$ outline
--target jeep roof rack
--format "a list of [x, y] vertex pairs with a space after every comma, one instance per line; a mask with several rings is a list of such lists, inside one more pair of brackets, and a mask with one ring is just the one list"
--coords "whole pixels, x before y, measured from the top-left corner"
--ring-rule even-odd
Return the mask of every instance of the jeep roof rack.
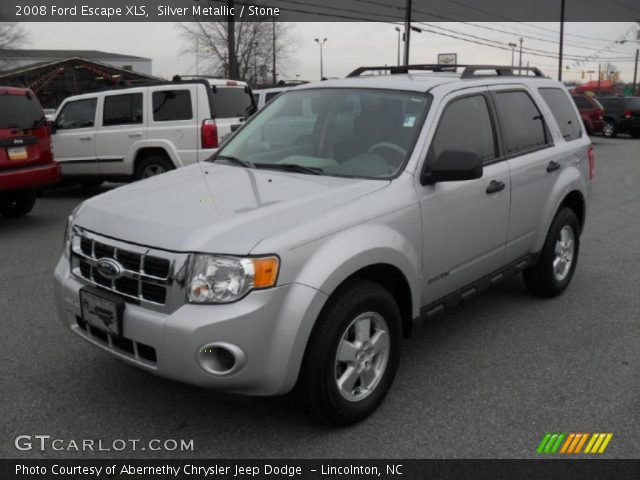
[[[359, 77], [365, 72], [388, 72], [388, 74], [406, 74], [412, 70], [438, 72], [455, 72], [459, 68], [464, 68], [460, 76], [461, 79], [465, 79], [481, 77], [510, 76], [522, 76], [522, 72], [531, 72], [537, 77], [544, 77], [544, 73], [536, 67], [517, 67], [494, 65], [477, 65], [455, 64], [411, 64], [413, 65], [390, 66], [373, 66], [359, 67], [346, 76], [349, 77]], [[476, 72], [494, 72], [489, 74], [478, 73]]]

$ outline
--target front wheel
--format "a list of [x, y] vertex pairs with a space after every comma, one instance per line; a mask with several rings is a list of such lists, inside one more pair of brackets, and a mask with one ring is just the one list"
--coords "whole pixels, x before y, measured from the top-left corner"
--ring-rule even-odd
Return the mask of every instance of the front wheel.
[[29, 213], [34, 207], [36, 200], [36, 189], [29, 189], [31, 190], [9, 191], [11, 192], [0, 193], [0, 215], [7, 217], [20, 217]]
[[533, 293], [542, 297], [553, 297], [561, 294], [567, 287], [571, 281], [577, 264], [580, 241], [580, 229], [578, 220], [574, 212], [568, 208], [563, 208], [557, 214], [550, 228], [539, 260], [537, 264], [523, 271], [523, 277], [527, 288]]
[[331, 297], [318, 319], [309, 341], [302, 365], [297, 387], [304, 403], [311, 412], [322, 421], [343, 425], [356, 423], [371, 414], [384, 399], [392, 383], [399, 363], [401, 346], [402, 330], [400, 311], [391, 293], [380, 284], [367, 280], [354, 280], [345, 285]]

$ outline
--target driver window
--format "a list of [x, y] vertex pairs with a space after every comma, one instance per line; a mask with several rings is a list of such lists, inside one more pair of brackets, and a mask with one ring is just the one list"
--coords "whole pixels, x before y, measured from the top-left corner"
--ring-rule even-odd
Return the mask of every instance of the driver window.
[[56, 119], [55, 125], [57, 130], [73, 129], [80, 128], [86, 128], [94, 126], [97, 101], [96, 97], [90, 99], [86, 99], [68, 102], [62, 109]]
[[475, 95], [461, 98], [453, 101], [446, 106], [441, 118], [429, 150], [428, 159], [432, 161], [445, 150], [452, 150], [474, 152], [478, 154], [485, 164], [490, 162], [497, 157], [495, 135], [486, 99], [483, 95]]

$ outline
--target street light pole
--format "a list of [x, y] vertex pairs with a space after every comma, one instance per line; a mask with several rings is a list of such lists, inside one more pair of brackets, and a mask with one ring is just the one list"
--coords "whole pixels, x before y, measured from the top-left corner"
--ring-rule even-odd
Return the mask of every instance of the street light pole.
[[412, 0], [406, 0], [405, 25], [405, 34], [404, 41], [405, 39], [404, 52], [404, 65], [409, 65], [410, 51], [410, 38], [411, 26], [412, 4]]
[[565, 0], [561, 0], [561, 15], [560, 28], [559, 51], [558, 76], [558, 81], [562, 81], [563, 52], [564, 30], [565, 6]]
[[637, 75], [638, 69], [638, 65], [640, 50], [638, 47], [636, 50], [635, 61], [634, 74], [633, 78], [632, 91], [632, 96], [636, 96]]
[[327, 38], [324, 38], [321, 42], [318, 37], [317, 39], [316, 37], [315, 42], [319, 44], [320, 48], [320, 80], [324, 80], [323, 67], [323, 46], [325, 42], [326, 44]]
[[512, 42], [510, 42], [509, 41], [508, 46], [511, 47], [511, 66], [513, 70], [514, 64], [514, 55], [515, 49], [517, 46], [518, 45]]
[[397, 33], [398, 40], [397, 45], [397, 63], [398, 67], [400, 65], [401, 45], [401, 28], [396, 26], [395, 29]]

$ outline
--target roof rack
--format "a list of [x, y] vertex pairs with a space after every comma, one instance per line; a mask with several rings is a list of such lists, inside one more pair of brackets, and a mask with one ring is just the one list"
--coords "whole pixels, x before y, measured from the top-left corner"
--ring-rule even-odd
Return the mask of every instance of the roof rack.
[[[350, 73], [347, 77], [359, 77], [365, 72], [387, 72], [390, 74], [406, 74], [413, 70], [440, 72], [455, 72], [457, 68], [464, 68], [460, 78], [463, 79], [492, 76], [522, 76], [522, 72], [531, 72], [537, 77], [544, 77], [544, 73], [536, 67], [517, 67], [493, 65], [476, 65], [454, 64], [413, 64], [415, 65], [392, 66], [374, 66], [360, 67]], [[491, 74], [476, 74], [476, 72], [487, 72], [485, 71], [495, 72]], [[520, 73], [513, 73], [516, 71]]]

